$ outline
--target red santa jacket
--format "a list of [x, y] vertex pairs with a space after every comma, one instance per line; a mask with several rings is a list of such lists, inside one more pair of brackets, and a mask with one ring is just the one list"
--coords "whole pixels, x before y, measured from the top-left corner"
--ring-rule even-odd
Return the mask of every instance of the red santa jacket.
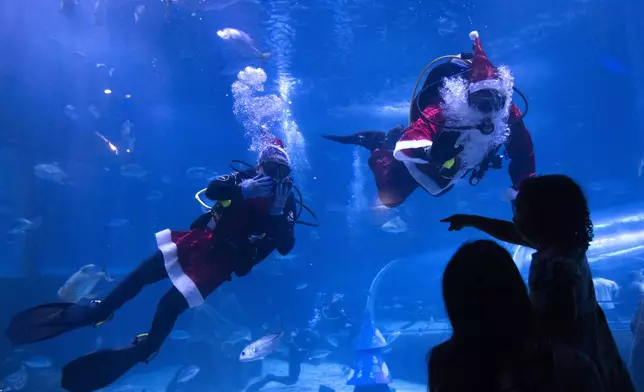
[[[536, 166], [532, 140], [529, 132], [520, 118], [520, 110], [513, 104], [510, 111], [510, 135], [505, 144], [510, 162], [508, 172], [515, 190], [519, 185], [524, 179], [535, 175]], [[419, 169], [424, 172], [423, 167], [428, 165], [427, 155], [425, 148], [430, 147], [440, 134], [441, 128], [419, 118], [406, 130], [401, 138], [397, 143], [394, 152], [394, 157], [401, 161], [417, 163]], [[445, 121], [440, 106], [436, 105], [429, 105], [423, 112], [425, 116], [434, 122], [440, 124]]]

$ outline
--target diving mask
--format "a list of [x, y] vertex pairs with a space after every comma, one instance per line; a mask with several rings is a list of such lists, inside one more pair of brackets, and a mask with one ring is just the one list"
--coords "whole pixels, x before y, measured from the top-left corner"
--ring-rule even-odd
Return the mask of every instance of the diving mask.
[[272, 161], [268, 161], [261, 164], [264, 173], [268, 176], [277, 181], [280, 181], [285, 179], [289, 176], [291, 172], [291, 168], [289, 166], [282, 163]]
[[506, 97], [496, 90], [492, 89], [482, 89], [468, 93], [468, 104], [474, 108], [485, 114], [489, 114], [500, 110], [506, 105]]

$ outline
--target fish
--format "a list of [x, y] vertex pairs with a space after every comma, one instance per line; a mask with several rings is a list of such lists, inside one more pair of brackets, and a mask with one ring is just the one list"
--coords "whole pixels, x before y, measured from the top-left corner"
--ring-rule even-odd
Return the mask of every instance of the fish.
[[23, 234], [29, 230], [35, 230], [41, 226], [42, 222], [42, 217], [38, 217], [32, 220], [30, 220], [25, 218], [21, 218], [17, 219], [12, 229], [7, 234]]
[[146, 9], [145, 5], [141, 4], [140, 4], [135, 7], [135, 8], [133, 16], [134, 16], [134, 20], [135, 24], [139, 22], [146, 10]]
[[141, 166], [134, 164], [126, 164], [121, 166], [121, 176], [128, 178], [134, 178], [141, 179], [147, 175], [147, 173]]
[[181, 383], [187, 382], [188, 381], [192, 379], [199, 373], [200, 369], [198, 366], [194, 365], [190, 365], [181, 369], [180, 373], [179, 373], [177, 381]]
[[34, 166], [34, 175], [40, 179], [57, 183], [64, 186], [67, 176], [69, 175], [62, 170], [57, 162], [52, 163], [48, 163], [38, 164]]
[[297, 290], [302, 290], [306, 288], [307, 286], [308, 288], [308, 284], [309, 283], [304, 282], [297, 284], [296, 289]]
[[96, 106], [94, 105], [89, 105], [88, 110], [96, 119], [100, 118], [100, 112]]
[[101, 26], [105, 23], [107, 13], [108, 1], [109, 0], [95, 0], [94, 7], [94, 21], [96, 25]]
[[200, 180], [208, 180], [218, 176], [218, 174], [204, 167], [192, 167], [186, 170], [186, 175], [189, 179]]
[[79, 119], [79, 117], [74, 106], [70, 104], [69, 104], [64, 107], [63, 112], [69, 119], [74, 120], [74, 121]]
[[84, 266], [67, 280], [58, 291], [58, 296], [62, 301], [77, 303], [83, 299], [94, 299], [97, 295], [93, 291], [98, 282], [103, 279], [111, 283], [114, 279], [108, 274], [104, 268], [100, 268], [93, 264], [89, 264]]
[[129, 220], [124, 218], [117, 218], [110, 220], [107, 225], [108, 227], [113, 228], [123, 227], [129, 224]]
[[279, 332], [266, 335], [250, 344], [243, 349], [240, 354], [239, 359], [240, 362], [248, 362], [261, 360], [276, 350], [279, 345], [280, 341], [284, 334], [283, 326]]
[[337, 348], [339, 345], [337, 337], [333, 335], [327, 335], [326, 338], [326, 340], [332, 347]]
[[261, 60], [264, 61], [268, 59], [271, 55], [270, 53], [264, 53], [259, 50], [255, 45], [254, 41], [251, 36], [244, 32], [240, 30], [232, 28], [225, 28], [216, 32], [217, 36], [223, 40], [232, 43], [240, 43], [243, 45], [237, 47], [236, 50], [241, 53], [245, 52], [245, 48], [249, 48], [253, 52], [260, 57]]
[[401, 331], [395, 331], [386, 337], [386, 344], [389, 345], [395, 342], [401, 335]]
[[52, 362], [50, 358], [43, 356], [38, 355], [27, 358], [21, 362], [28, 368], [36, 369], [40, 369], [47, 368], [52, 366]]
[[28, 379], [28, 374], [27, 370], [25, 366], [21, 366], [17, 371], [8, 375], [3, 378], [5, 379], [0, 379], [0, 383], [2, 387], [2, 391], [18, 391], [24, 389], [27, 383]]
[[382, 224], [381, 228], [384, 232], [396, 234], [401, 233], [408, 231], [408, 227], [406, 223], [398, 216]]
[[134, 146], [136, 139], [132, 131], [135, 125], [127, 119], [121, 126], [121, 133], [120, 131], [122, 143], [125, 147], [125, 151], [128, 153], [134, 152]]
[[170, 333], [169, 338], [172, 340], [185, 340], [190, 339], [191, 335], [188, 331], [177, 329], [178, 330], [174, 330]]
[[146, 196], [146, 200], [151, 201], [156, 201], [162, 199], [164, 196], [165, 195], [161, 192], [157, 190], [153, 190]]
[[252, 338], [251, 333], [248, 329], [244, 328], [234, 332], [222, 343], [221, 347], [222, 351], [226, 345], [234, 346], [238, 343], [242, 341], [251, 341]]
[[65, 13], [69, 13], [73, 12], [78, 4], [78, 0], [61, 0], [60, 3], [60, 11], [64, 12]]
[[330, 355], [331, 353], [331, 351], [323, 349], [319, 349], [321, 350], [316, 350], [311, 353], [308, 360], [323, 359]]
[[187, 9], [194, 12], [198, 12], [221, 11], [238, 3], [244, 2], [254, 4], [261, 4], [256, 0], [169, 0], [170, 2], [175, 4], [180, 7]]

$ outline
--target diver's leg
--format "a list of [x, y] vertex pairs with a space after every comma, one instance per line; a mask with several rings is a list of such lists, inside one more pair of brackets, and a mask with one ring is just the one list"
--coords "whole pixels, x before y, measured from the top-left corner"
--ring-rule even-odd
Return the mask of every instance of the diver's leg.
[[285, 385], [289, 386], [293, 385], [297, 383], [300, 377], [302, 360], [297, 348], [291, 345], [289, 352], [288, 364], [289, 362], [289, 370], [287, 376], [279, 376], [269, 375], [272, 381]]
[[161, 251], [157, 251], [152, 256], [140, 263], [140, 265], [121, 281], [117, 285], [99, 304], [100, 314], [104, 318], [108, 317], [126, 303], [138, 295], [144, 286], [158, 282], [168, 277], [165, 267], [164, 257]]
[[371, 153], [369, 160], [369, 166], [374, 175], [378, 191], [379, 198], [383, 205], [389, 208], [395, 208], [404, 202], [418, 186], [417, 182], [411, 176], [403, 163], [394, 158], [391, 150], [378, 149]]
[[164, 341], [170, 333], [179, 315], [188, 308], [188, 303], [179, 291], [174, 286], [160, 299], [149, 333], [137, 336], [134, 342], [122, 348], [114, 350], [103, 350], [94, 352], [72, 361], [63, 368], [62, 387], [70, 391], [93, 391], [106, 387], [117, 380], [138, 363], [150, 360], [158, 351]]
[[361, 146], [371, 151], [376, 149], [382, 147], [383, 143], [385, 140], [386, 136], [385, 132], [379, 131], [363, 131], [348, 135], [341, 136], [333, 135], [322, 135], [323, 138], [343, 144], [356, 145]]
[[399, 141], [403, 134], [406, 128], [402, 125], [393, 128], [388, 131], [383, 142], [383, 148], [389, 150], [394, 150], [397, 142]]
[[173, 286], [161, 299], [158, 304], [151, 328], [144, 341], [140, 344], [144, 347], [144, 351], [146, 358], [158, 351], [162, 344], [171, 332], [179, 315], [189, 308], [187, 301], [178, 289]]
[[296, 384], [299, 379], [301, 371], [301, 363], [302, 363], [300, 354], [297, 352], [297, 348], [291, 346], [288, 360], [289, 362], [289, 371], [287, 376], [277, 376], [272, 374], [268, 374], [260, 380], [250, 385], [246, 390], [246, 392], [254, 392], [258, 391], [271, 382], [275, 382], [283, 385], [290, 386]]

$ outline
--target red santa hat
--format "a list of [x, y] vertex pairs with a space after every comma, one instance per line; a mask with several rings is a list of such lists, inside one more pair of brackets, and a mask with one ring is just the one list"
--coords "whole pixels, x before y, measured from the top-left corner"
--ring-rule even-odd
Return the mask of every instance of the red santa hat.
[[268, 142], [264, 148], [260, 151], [259, 158], [259, 163], [272, 162], [280, 163], [286, 165], [290, 165], [290, 158], [286, 150], [285, 150], [283, 142], [279, 138], [273, 137]]
[[478, 31], [472, 31], [469, 35], [470, 39], [474, 41], [473, 47], [474, 53], [468, 76], [470, 82], [469, 91], [472, 92], [478, 91], [484, 89], [493, 89], [502, 92], [503, 90], [503, 84], [499, 77], [496, 69], [489, 60], [483, 49]]

